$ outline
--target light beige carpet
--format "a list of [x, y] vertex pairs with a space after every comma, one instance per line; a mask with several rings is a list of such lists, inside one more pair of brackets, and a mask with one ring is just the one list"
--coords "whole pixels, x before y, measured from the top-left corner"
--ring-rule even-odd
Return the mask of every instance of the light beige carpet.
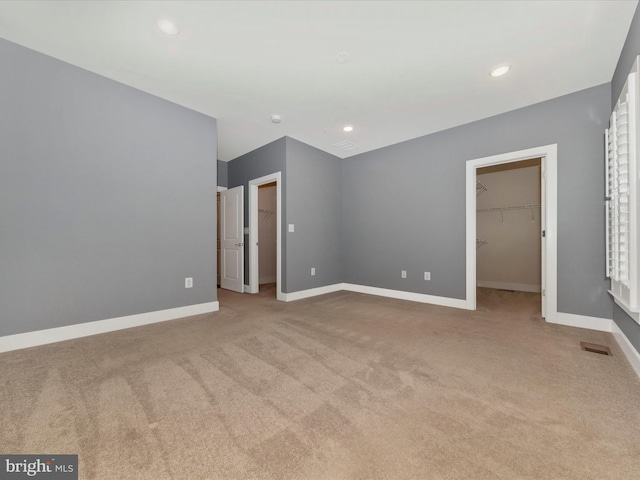
[[[610, 334], [547, 324], [539, 317], [539, 295], [481, 290], [476, 313], [465, 311], [342, 292], [286, 304], [274, 300], [272, 287], [256, 297], [220, 291], [221, 312], [0, 355], [0, 453], [78, 453], [82, 479], [329, 479], [640, 479], [640, 383]], [[580, 340], [610, 346], [612, 358], [580, 350]]]

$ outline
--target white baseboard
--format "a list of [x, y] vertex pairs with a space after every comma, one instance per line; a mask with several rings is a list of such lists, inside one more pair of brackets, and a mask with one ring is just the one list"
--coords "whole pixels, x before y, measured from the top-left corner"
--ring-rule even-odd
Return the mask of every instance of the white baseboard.
[[609, 319], [594, 317], [558, 312], [555, 321], [548, 321], [548, 323], [552, 323], [569, 326], [594, 330], [608, 332], [612, 332], [612, 326], [613, 320]]
[[635, 348], [613, 320], [558, 312], [556, 322], [549, 322], [569, 326], [601, 331], [610, 332], [617, 342], [636, 373], [640, 378], [640, 354]]
[[541, 285], [522, 284], [518, 283], [498, 282], [478, 280], [477, 283], [477, 287], [492, 288], [492, 289], [509, 290], [528, 292], [539, 293], [541, 292]]
[[341, 283], [310, 289], [289, 293], [283, 293], [281, 298], [277, 298], [286, 302], [294, 301], [325, 294], [332, 293], [338, 291], [344, 290], [344, 284]]
[[636, 373], [640, 378], [640, 354], [634, 347], [623, 332], [620, 329], [615, 322], [612, 321], [612, 333], [615, 339], [623, 351], [626, 357], [630, 363]]
[[343, 289], [349, 291], [368, 294], [385, 297], [424, 303], [463, 309], [467, 309], [466, 299], [457, 299], [403, 291], [353, 284], [345, 283]]
[[282, 300], [288, 302], [344, 290], [348, 291], [392, 298], [457, 308], [466, 309], [466, 300], [454, 299], [446, 297], [442, 297], [388, 289], [345, 283], [341, 283], [290, 293], [283, 293]]
[[52, 343], [124, 329], [207, 313], [219, 311], [219, 301], [193, 305], [109, 319], [42, 330], [0, 337], [0, 353]]

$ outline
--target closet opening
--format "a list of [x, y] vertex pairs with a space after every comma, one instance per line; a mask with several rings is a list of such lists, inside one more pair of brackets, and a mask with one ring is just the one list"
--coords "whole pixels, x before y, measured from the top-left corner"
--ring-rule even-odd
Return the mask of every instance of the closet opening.
[[249, 181], [249, 246], [248, 250], [249, 262], [248, 274], [249, 283], [245, 290], [255, 295], [261, 291], [268, 293], [272, 291], [278, 300], [284, 300], [281, 270], [282, 254], [282, 188], [281, 171]]
[[[477, 288], [492, 288], [496, 290], [531, 293], [540, 296], [539, 304], [542, 317], [548, 322], [557, 323], [557, 144], [553, 144], [466, 161], [466, 309], [476, 310]], [[535, 171], [539, 172], [539, 183], [522, 187], [513, 176], [526, 176]], [[527, 255], [520, 255], [518, 248], [526, 248]], [[489, 195], [492, 187], [498, 196]], [[496, 252], [491, 252], [492, 247], [499, 247]], [[508, 191], [500, 191], [502, 184]], [[518, 189], [524, 190], [520, 192], [512, 192]]]
[[277, 278], [276, 274], [277, 270], [277, 235], [276, 214], [277, 202], [276, 181], [258, 186], [258, 283], [260, 291], [267, 291], [275, 297], [276, 295], [275, 290]]
[[500, 308], [506, 304], [513, 308], [533, 311], [542, 305], [542, 213], [542, 158], [536, 158], [476, 168], [476, 274], [477, 298], [484, 307]]

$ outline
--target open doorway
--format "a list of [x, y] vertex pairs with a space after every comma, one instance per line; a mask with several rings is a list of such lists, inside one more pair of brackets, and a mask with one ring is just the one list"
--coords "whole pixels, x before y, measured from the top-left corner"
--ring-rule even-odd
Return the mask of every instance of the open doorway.
[[227, 190], [227, 187], [219, 186], [217, 188], [217, 206], [216, 215], [217, 223], [216, 221], [217, 257], [216, 269], [217, 273], [217, 287], [220, 288], [221, 286], [221, 226], [220, 221], [221, 217], [220, 206], [220, 192]]
[[[282, 289], [282, 189], [281, 172], [274, 173], [249, 181], [249, 283], [247, 291], [251, 293], [259, 293], [261, 284], [275, 284], [275, 295], [278, 300], [284, 300]], [[275, 229], [275, 239], [272, 233]], [[275, 272], [272, 270], [275, 264]]]
[[484, 308], [494, 307], [507, 304], [514, 308], [533, 313], [541, 307], [542, 277], [542, 248], [541, 159], [537, 158], [476, 168], [476, 262], [477, 302]]
[[276, 219], [277, 197], [277, 185], [275, 181], [270, 183], [258, 186], [258, 269], [259, 289], [266, 286], [269, 290], [272, 285], [275, 297], [275, 286], [277, 278], [277, 230]]
[[556, 324], [557, 310], [557, 144], [539, 147], [466, 161], [466, 240], [467, 280], [466, 297], [467, 309], [476, 310], [477, 280], [477, 257], [478, 241], [483, 239], [477, 237], [477, 221], [478, 170], [482, 168], [539, 158], [541, 175], [540, 192], [540, 270], [541, 312], [546, 321]]
[[491, 288], [512, 291], [541, 293], [541, 264], [542, 260], [541, 215], [541, 158], [477, 168], [476, 174], [477, 181], [476, 238], [477, 245], [476, 266], [477, 287]]

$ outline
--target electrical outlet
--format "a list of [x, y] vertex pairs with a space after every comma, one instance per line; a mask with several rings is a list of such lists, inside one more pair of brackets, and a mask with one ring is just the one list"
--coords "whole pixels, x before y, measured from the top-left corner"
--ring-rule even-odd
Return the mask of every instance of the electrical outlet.
[[425, 281], [429, 281], [431, 280], [431, 276], [430, 272], [424, 272], [424, 279]]
[[311, 270], [311, 276], [315, 276], [316, 272], [316, 271], [315, 267], [312, 267]]
[[288, 232], [293, 233], [295, 231], [295, 227], [294, 224], [288, 224]]
[[406, 279], [407, 277], [407, 272], [406, 270], [402, 270], [401, 273], [401, 278]]
[[188, 277], [186, 278], [185, 279], [185, 288], [192, 288], [193, 286], [193, 279], [192, 277]]

